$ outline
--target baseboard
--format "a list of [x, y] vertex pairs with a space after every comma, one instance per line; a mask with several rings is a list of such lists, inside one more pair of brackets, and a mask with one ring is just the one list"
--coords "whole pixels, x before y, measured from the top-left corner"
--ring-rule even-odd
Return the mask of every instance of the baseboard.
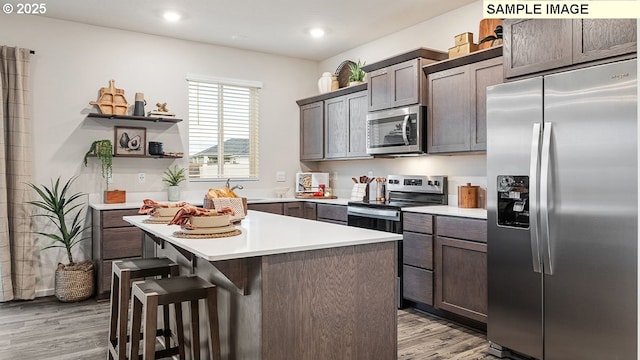
[[37, 290], [35, 292], [35, 297], [44, 297], [51, 296], [55, 295], [55, 292], [53, 288], [49, 289], [45, 289]]

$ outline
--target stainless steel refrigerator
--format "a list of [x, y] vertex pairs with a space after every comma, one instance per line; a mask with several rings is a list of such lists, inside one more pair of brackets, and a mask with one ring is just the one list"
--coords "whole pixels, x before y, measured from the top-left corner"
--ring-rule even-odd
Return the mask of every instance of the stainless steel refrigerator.
[[544, 360], [628, 360], [637, 358], [637, 262], [638, 224], [637, 74], [636, 59], [492, 86], [487, 91], [487, 132], [488, 286], [488, 328], [489, 352], [504, 356], [510, 352]]

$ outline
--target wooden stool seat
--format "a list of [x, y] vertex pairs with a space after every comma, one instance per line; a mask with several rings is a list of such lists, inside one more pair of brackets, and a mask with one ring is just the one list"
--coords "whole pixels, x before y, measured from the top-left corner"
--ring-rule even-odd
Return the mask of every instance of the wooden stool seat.
[[[197, 276], [180, 276], [175, 277], [134, 282], [132, 286], [133, 308], [133, 315], [131, 325], [131, 359], [137, 358], [139, 347], [142, 314], [144, 310], [145, 321], [143, 351], [143, 359], [155, 359], [155, 336], [148, 336], [149, 331], [155, 332], [157, 319], [157, 306], [161, 305], [165, 308], [169, 305], [173, 305], [176, 318], [177, 335], [179, 344], [184, 345], [184, 329], [182, 319], [181, 302], [190, 302], [192, 343], [192, 359], [200, 359], [199, 313], [198, 304], [200, 299], [206, 300], [209, 326], [209, 342], [211, 358], [219, 360], [221, 356], [218, 323], [216, 286]], [[180, 359], [185, 359], [183, 346], [180, 350]]]
[[[127, 335], [127, 327], [131, 288], [131, 280], [160, 276], [164, 278], [179, 275], [179, 268], [178, 264], [167, 258], [150, 258], [148, 259], [136, 259], [117, 261], [112, 262], [112, 282], [110, 311], [111, 315], [109, 330], [108, 359], [115, 359], [122, 360], [127, 359], [126, 345], [128, 340]], [[168, 347], [171, 336], [169, 328], [169, 315], [168, 306], [163, 309], [164, 317], [164, 330], [160, 333], [165, 336], [165, 346]]]

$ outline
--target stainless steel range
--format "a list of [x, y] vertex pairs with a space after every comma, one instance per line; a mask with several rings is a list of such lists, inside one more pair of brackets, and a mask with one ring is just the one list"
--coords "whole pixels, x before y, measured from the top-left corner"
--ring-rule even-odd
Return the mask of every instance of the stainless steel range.
[[[373, 201], [348, 201], [348, 225], [358, 227], [396, 233], [402, 233], [402, 209], [410, 207], [436, 205], [447, 205], [447, 176], [422, 176], [400, 175], [388, 175], [387, 180], [387, 186], [388, 194], [385, 202]], [[397, 244], [397, 252], [398, 256], [397, 267], [398, 308], [403, 308], [402, 293], [402, 243], [400, 240]]]

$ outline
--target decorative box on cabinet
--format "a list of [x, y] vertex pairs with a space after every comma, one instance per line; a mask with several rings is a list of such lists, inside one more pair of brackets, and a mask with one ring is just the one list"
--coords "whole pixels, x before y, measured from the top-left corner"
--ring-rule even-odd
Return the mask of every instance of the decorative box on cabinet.
[[637, 45], [637, 30], [636, 19], [505, 19], [503, 36], [504, 40], [504, 77], [509, 78], [549, 71], [569, 66], [587, 63], [624, 55], [635, 56]]
[[143, 254], [143, 240], [144, 236], [142, 231], [136, 227], [122, 220], [122, 216], [127, 216], [138, 215], [138, 209], [112, 210], [99, 210], [93, 209], [92, 214], [93, 230], [93, 258], [96, 263], [97, 271], [97, 290], [98, 298], [102, 298], [107, 297], [110, 291], [111, 283], [111, 261], [124, 259], [141, 257]]
[[402, 293], [403, 298], [412, 301], [423, 303], [429, 305], [433, 305], [433, 294], [434, 290], [433, 283], [433, 215], [410, 213], [408, 212], [403, 214], [403, 287]]
[[486, 151], [486, 87], [503, 83], [503, 68], [502, 47], [495, 47], [439, 63], [426, 66], [422, 68], [427, 76], [429, 91], [428, 97], [427, 136], [427, 153], [440, 153], [477, 152]]
[[481, 322], [486, 323], [487, 319], [487, 265], [486, 254], [487, 250], [486, 237], [486, 220], [436, 216], [435, 265], [435, 307], [444, 310]]

